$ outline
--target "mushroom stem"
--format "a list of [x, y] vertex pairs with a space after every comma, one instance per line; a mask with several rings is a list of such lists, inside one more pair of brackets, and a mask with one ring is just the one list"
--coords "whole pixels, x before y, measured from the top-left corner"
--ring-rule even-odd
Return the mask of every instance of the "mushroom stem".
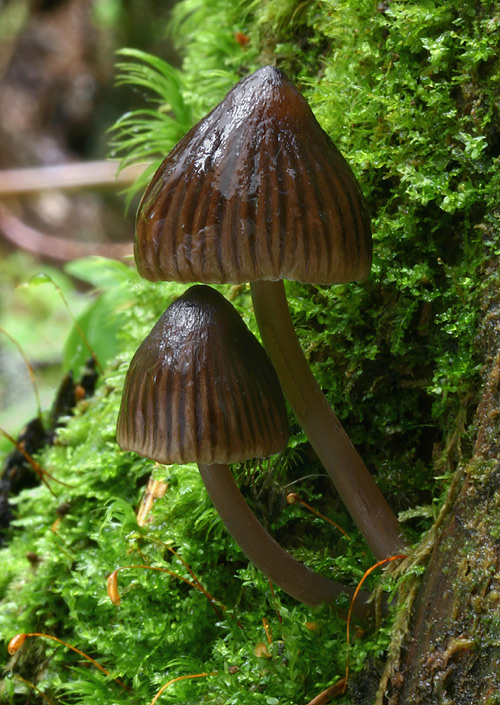
[[289, 312], [282, 280], [276, 281], [257, 281], [250, 283], [255, 314], [263, 343], [274, 365], [285, 395], [318, 456], [336, 487], [344, 503], [375, 557], [380, 559], [403, 552], [405, 543], [402, 538], [399, 523], [325, 397], [312, 373], [298, 341]]
[[[251, 510], [240, 492], [228, 466], [223, 464], [210, 465], [198, 463], [200, 473], [208, 493], [219, 515], [230, 534], [250, 561], [271, 581], [297, 600], [309, 605], [334, 602], [341, 594], [354, 595], [353, 589], [316, 573], [295, 559], [276, 542], [261, 524]], [[354, 610], [356, 615], [361, 618], [373, 616], [374, 608], [367, 601], [368, 597], [366, 593], [355, 603]]]

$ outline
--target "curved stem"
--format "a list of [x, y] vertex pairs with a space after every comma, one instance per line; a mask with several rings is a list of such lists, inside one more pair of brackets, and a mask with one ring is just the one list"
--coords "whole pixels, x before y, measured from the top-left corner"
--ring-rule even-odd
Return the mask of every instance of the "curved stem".
[[[228, 466], [219, 464], [207, 465], [198, 463], [200, 474], [211, 499], [226, 528], [250, 561], [271, 581], [297, 600], [309, 605], [333, 602], [343, 593], [352, 597], [354, 593], [353, 589], [316, 573], [295, 559], [277, 543], [260, 523], [247, 504], [239, 490]], [[367, 603], [366, 592], [354, 606], [354, 611], [359, 618], [373, 615], [374, 608]]]
[[285, 395], [318, 456], [334, 483], [345, 505], [376, 558], [380, 559], [403, 552], [404, 546], [398, 521], [326, 399], [312, 373], [298, 341], [289, 313], [283, 282], [258, 281], [251, 284], [252, 296], [255, 314], [263, 343], [275, 367]]

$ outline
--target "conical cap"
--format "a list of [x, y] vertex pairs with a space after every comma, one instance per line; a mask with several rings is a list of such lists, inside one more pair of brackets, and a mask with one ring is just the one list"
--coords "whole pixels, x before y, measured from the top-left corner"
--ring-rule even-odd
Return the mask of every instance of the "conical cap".
[[221, 294], [207, 286], [199, 285], [191, 288], [166, 310], [133, 357], [126, 377], [117, 427], [117, 441], [124, 450], [130, 450], [164, 464], [198, 462], [209, 464], [237, 462], [256, 457], [266, 457], [283, 449], [288, 441], [288, 421], [281, 389], [274, 369], [262, 346], [248, 329], [233, 307]]
[[287, 279], [325, 284], [365, 279], [371, 266], [371, 230], [364, 200], [354, 175], [341, 154], [320, 126], [304, 98], [280, 70], [267, 66], [240, 81], [217, 107], [194, 127], [167, 156], [150, 183], [138, 211], [135, 247], [136, 264], [141, 275], [151, 280], [199, 281], [213, 283]]

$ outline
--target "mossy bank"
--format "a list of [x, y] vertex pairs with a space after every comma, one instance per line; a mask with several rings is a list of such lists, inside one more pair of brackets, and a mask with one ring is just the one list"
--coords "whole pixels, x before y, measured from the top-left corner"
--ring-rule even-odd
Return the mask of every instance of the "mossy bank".
[[[342, 0], [335, 2], [256, 1], [244, 7], [224, 0], [182, 0], [177, 6], [171, 28], [185, 58], [180, 71], [133, 51], [121, 55], [123, 80], [138, 84], [152, 102], [125, 117], [114, 129], [115, 150], [127, 161], [158, 160], [241, 77], [267, 63], [274, 63], [298, 83], [320, 122], [351, 164], [369, 204], [374, 232], [374, 264], [366, 283], [322, 287], [286, 285], [295, 324], [316, 376], [392, 507], [403, 516], [409, 542], [421, 547], [440, 533], [433, 524], [444, 504], [452, 478], [460, 491], [462, 473], [475, 452], [482, 416], [476, 413], [492, 352], [484, 334], [492, 291], [497, 287], [500, 129], [500, 2]], [[75, 272], [103, 290], [97, 309], [104, 337], [111, 329], [114, 343], [93, 398], [82, 401], [52, 444], [38, 454], [39, 464], [66, 485], [51, 484], [55, 498], [44, 485], [23, 491], [12, 500], [14, 515], [0, 552], [0, 629], [5, 650], [0, 702], [111, 703], [149, 703], [164, 683], [182, 675], [213, 674], [175, 682], [160, 695], [165, 702], [303, 705], [345, 675], [347, 647], [343, 617], [329, 608], [306, 608], [274, 590], [246, 561], [220, 524], [193, 466], [153, 470], [150, 462], [119, 450], [114, 437], [123, 377], [133, 352], [168, 304], [186, 288], [178, 284], [148, 284], [126, 265], [93, 260], [72, 265]], [[235, 469], [248, 500], [275, 537], [306, 564], [352, 586], [374, 562], [292, 417], [293, 435], [286, 454], [260, 466]], [[336, 702], [372, 703], [387, 659], [391, 620], [377, 628], [370, 624], [351, 635], [349, 688]], [[206, 590], [226, 607], [217, 614], [204, 594], [173, 577], [153, 571], [122, 571], [119, 577], [120, 607], [109, 602], [105, 579], [117, 567], [144, 563], [168, 568], [189, 578], [185, 565], [159, 542], [169, 543], [196, 574]], [[64, 647], [33, 637], [9, 660], [6, 648], [11, 637], [20, 632], [46, 632], [91, 655], [112, 674], [109, 678]], [[151, 522], [139, 529], [134, 512], [151, 472], [167, 480], [168, 490], [151, 512]], [[327, 523], [284, 501], [291, 488], [347, 529], [351, 542]], [[248, 289], [220, 287], [255, 331]], [[424, 572], [432, 545], [412, 567], [412, 576]], [[373, 572], [370, 584], [396, 588], [379, 572]], [[494, 521], [483, 526], [494, 546], [499, 532]], [[61, 503], [68, 508], [52, 531]], [[489, 619], [489, 645], [498, 622]], [[493, 452], [486, 467], [498, 462]]]

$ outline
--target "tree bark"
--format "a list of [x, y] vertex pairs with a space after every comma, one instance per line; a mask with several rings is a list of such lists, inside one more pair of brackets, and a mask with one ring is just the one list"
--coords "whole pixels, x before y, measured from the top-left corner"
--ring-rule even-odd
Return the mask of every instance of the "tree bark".
[[[473, 705], [496, 702], [500, 688], [500, 641], [498, 637], [500, 621], [500, 322], [500, 296], [496, 283], [491, 286], [483, 307], [483, 319], [480, 344], [486, 355], [483, 393], [477, 412], [477, 435], [473, 457], [464, 467], [457, 470], [458, 493], [436, 541], [414, 603], [408, 636], [404, 641], [397, 662], [390, 665], [380, 686], [376, 702], [391, 705]], [[495, 283], [495, 271], [486, 275]]]

